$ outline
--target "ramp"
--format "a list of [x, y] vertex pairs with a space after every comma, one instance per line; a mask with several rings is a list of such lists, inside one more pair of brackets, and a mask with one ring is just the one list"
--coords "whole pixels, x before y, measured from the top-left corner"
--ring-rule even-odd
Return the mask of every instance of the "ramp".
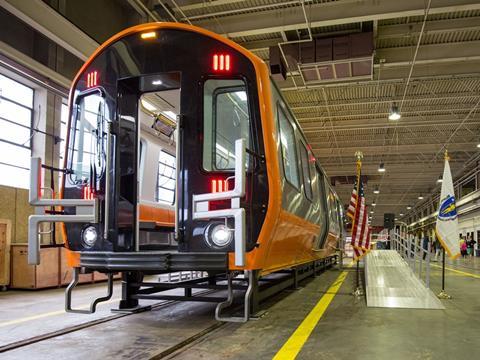
[[425, 284], [414, 274], [404, 259], [394, 250], [374, 250], [366, 255], [365, 260], [366, 298], [368, 307], [405, 308], [428, 309], [445, 309], [440, 301], [430, 289], [426, 288]]

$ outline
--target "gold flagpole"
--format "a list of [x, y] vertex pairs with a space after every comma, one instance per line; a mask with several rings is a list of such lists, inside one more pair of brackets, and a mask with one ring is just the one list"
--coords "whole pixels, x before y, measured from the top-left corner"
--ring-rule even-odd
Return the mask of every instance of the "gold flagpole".
[[[361, 175], [361, 170], [363, 155], [362, 151], [356, 151], [355, 156], [356, 156], [357, 174], [357, 200], [353, 219], [352, 220], [352, 238], [353, 236], [353, 231], [355, 224], [355, 215], [360, 202], [360, 192], [359, 194], [360, 189]], [[359, 263], [360, 258], [358, 257], [356, 260], [356, 286], [353, 295], [357, 297], [363, 296], [363, 291], [360, 286]], [[355, 258], [355, 247], [354, 249], [354, 260]]]

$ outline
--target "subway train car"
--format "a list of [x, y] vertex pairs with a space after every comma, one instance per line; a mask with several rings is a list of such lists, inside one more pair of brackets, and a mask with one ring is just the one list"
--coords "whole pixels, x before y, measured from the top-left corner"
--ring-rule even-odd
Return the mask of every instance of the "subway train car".
[[[33, 216], [30, 220], [30, 263], [38, 263], [38, 222], [62, 222], [65, 244], [69, 251], [69, 265], [74, 268], [74, 278], [67, 291], [67, 310], [71, 311], [71, 293], [80, 272], [99, 271], [108, 274], [122, 272], [123, 289], [120, 309], [136, 309], [139, 299], [154, 298], [155, 286], [143, 280], [144, 276], [187, 270], [208, 273], [209, 284], [216, 283], [215, 276], [227, 283], [228, 299], [217, 307], [217, 318], [225, 306], [231, 303], [235, 280], [245, 284], [245, 304], [247, 309], [260, 279], [279, 270], [297, 269], [334, 258], [339, 238], [343, 236], [342, 206], [292, 113], [269, 75], [268, 67], [261, 59], [237, 44], [204, 29], [177, 23], [150, 23], [126, 29], [105, 42], [82, 67], [73, 82], [70, 94], [68, 132], [61, 200], [40, 199], [38, 175], [40, 167], [38, 159], [32, 159], [31, 203], [38, 206], [57, 205], [64, 209], [55, 214]], [[94, 301], [91, 312], [95, 305], [109, 296]], [[249, 313], [246, 309], [242, 320], [248, 319]], [[186, 294], [192, 299], [190, 286]]]

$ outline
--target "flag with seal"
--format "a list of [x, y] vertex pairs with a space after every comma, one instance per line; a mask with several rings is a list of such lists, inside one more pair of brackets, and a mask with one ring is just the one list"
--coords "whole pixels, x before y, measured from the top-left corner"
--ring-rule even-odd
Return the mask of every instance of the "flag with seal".
[[455, 259], [460, 256], [460, 251], [458, 229], [458, 217], [453, 184], [449, 162], [449, 158], [447, 152], [445, 152], [445, 162], [441, 192], [435, 231], [438, 239], [446, 251], [450, 258]]

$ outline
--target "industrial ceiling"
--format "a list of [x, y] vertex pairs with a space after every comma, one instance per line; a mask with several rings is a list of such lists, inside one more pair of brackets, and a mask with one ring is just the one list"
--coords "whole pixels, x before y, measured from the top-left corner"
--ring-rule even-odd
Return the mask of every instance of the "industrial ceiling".
[[[271, 48], [320, 39], [343, 37], [358, 33], [371, 32], [373, 37], [372, 74], [363, 78], [339, 79], [307, 82], [302, 74], [300, 61], [297, 67], [287, 66], [286, 78], [278, 83], [312, 145], [315, 154], [330, 177], [344, 203], [348, 202], [353, 185], [351, 180], [355, 172], [355, 151], [363, 152], [363, 174], [367, 179], [366, 191], [367, 203], [376, 202], [372, 225], [382, 225], [384, 212], [407, 215], [407, 206], [420, 205], [419, 195], [427, 197], [438, 188], [437, 180], [443, 169], [443, 153], [447, 148], [451, 158], [452, 173], [458, 176], [473, 166], [478, 166], [480, 129], [480, 2], [473, 0], [404, 0], [400, 1], [356, 0], [213, 0], [209, 1], [183, 0], [115, 0], [114, 5], [120, 5], [140, 22], [155, 21], [179, 21], [209, 29], [225, 36], [247, 48], [269, 63]], [[77, 27], [63, 23], [70, 14], [56, 16], [43, 8], [46, 1], [0, 0], [0, 5], [19, 16], [51, 39], [82, 59], [87, 58], [98, 43], [92, 40], [95, 34], [84, 26], [82, 35]], [[402, 116], [397, 122], [388, 119], [389, 111], [395, 102]], [[382, 162], [386, 171], [382, 173], [377, 170]]]

